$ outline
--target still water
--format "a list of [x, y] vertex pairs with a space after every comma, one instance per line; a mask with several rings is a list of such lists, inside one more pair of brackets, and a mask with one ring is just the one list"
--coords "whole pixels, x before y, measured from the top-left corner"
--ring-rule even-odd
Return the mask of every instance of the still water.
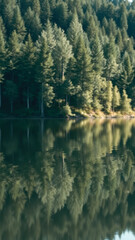
[[135, 120], [114, 120], [86, 120], [82, 121], [50, 120], [0, 120], [0, 240], [106, 240], [134, 240], [135, 226]]

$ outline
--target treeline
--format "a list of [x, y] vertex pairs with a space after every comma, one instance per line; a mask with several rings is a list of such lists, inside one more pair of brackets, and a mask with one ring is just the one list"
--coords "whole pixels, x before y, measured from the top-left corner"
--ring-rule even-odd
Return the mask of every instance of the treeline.
[[123, 0], [65, 0], [0, 0], [0, 108], [1, 114], [11, 114], [23, 116], [31, 115], [38, 116], [65, 116], [70, 115], [77, 109], [82, 109], [88, 112], [101, 110], [108, 114], [112, 111], [130, 112], [135, 106], [135, 48], [135, 0], [131, 3]]
[[[48, 120], [43, 122], [43, 118], [41, 121], [0, 121], [1, 142], [0, 165], [0, 240], [8, 239], [12, 240], [17, 239], [31, 239], [38, 240], [47, 238], [51, 239], [76, 240], [80, 238], [84, 240], [88, 239], [92, 240], [109, 239], [113, 239], [117, 231], [120, 234], [127, 229], [134, 231], [135, 209], [134, 205], [135, 193], [135, 150], [134, 152], [135, 121], [125, 121], [121, 120], [103, 121], [104, 120], [76, 122], [70, 121], [52, 121]], [[42, 139], [40, 135], [42, 132]]]

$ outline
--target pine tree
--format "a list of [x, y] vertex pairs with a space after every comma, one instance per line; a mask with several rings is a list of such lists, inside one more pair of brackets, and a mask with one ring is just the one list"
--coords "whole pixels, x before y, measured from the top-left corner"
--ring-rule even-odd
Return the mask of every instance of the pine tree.
[[39, 16], [29, 7], [26, 13], [25, 14], [25, 23], [27, 30], [28, 34], [29, 32], [33, 40], [34, 41], [38, 39], [38, 36], [41, 32], [41, 28], [42, 28]]
[[119, 28], [118, 31], [116, 38], [116, 43], [118, 44], [120, 51], [122, 51], [124, 46], [123, 47], [123, 42], [121, 32]]
[[102, 45], [101, 47], [100, 41], [97, 34], [96, 34], [94, 38], [92, 39], [91, 44], [91, 51], [92, 59], [93, 69], [97, 75], [98, 74], [101, 75], [101, 73], [102, 73], [105, 62], [105, 60], [103, 54]]
[[120, 7], [120, 27], [125, 29], [126, 31], [128, 27], [127, 18], [127, 13], [126, 8], [124, 2], [123, 2]]
[[48, 46], [51, 53], [52, 53], [52, 52], [54, 49], [56, 45], [56, 39], [55, 41], [54, 31], [49, 20], [48, 19], [46, 26], [45, 24], [45, 29], [47, 40]]
[[5, 37], [6, 31], [5, 25], [4, 24], [3, 19], [0, 15], [0, 28], [4, 37]]
[[127, 89], [128, 85], [132, 83], [133, 77], [134, 76], [133, 73], [132, 65], [128, 53], [125, 53], [124, 57], [123, 58], [122, 73], [120, 79], [118, 80], [118, 84], [121, 89]]
[[16, 34], [17, 33], [20, 40], [23, 41], [26, 34], [26, 30], [23, 19], [21, 16], [20, 10], [19, 6], [15, 6], [17, 7], [14, 9], [14, 14], [12, 23], [14, 31], [15, 30], [16, 30]]
[[116, 111], [117, 109], [120, 105], [120, 94], [118, 89], [117, 86], [114, 86], [113, 88], [113, 92], [112, 105], [113, 111]]
[[67, 36], [68, 34], [68, 38], [70, 42], [73, 47], [73, 49], [74, 49], [78, 40], [79, 37], [81, 37], [79, 36], [83, 34], [83, 31], [81, 23], [79, 23], [77, 13], [75, 12], [73, 16], [73, 18], [68, 29]]
[[30, 35], [28, 35], [28, 38], [24, 45], [22, 50], [22, 54], [20, 58], [20, 62], [19, 71], [20, 69], [19, 75], [22, 82], [22, 86], [25, 91], [26, 97], [26, 104], [28, 111], [30, 107], [30, 96], [31, 88], [35, 79], [34, 80], [35, 63], [35, 51], [36, 51], [35, 47], [33, 43]]
[[65, 73], [69, 60], [72, 56], [72, 47], [67, 39], [65, 34], [63, 30], [55, 26], [54, 33], [55, 33], [56, 45], [53, 54], [54, 62], [56, 70], [56, 76], [60, 81], [65, 79]]
[[1, 97], [2, 94], [1, 89], [1, 85], [4, 79], [4, 75], [6, 66], [6, 53], [5, 42], [2, 30], [0, 28], [0, 109], [2, 105], [1, 99], [2, 95]]
[[111, 34], [109, 40], [109, 41], [106, 45], [104, 51], [105, 51], [106, 65], [104, 75], [106, 77], [107, 81], [114, 80], [115, 78], [116, 75], [117, 77], [118, 67], [117, 60], [116, 55], [117, 57], [116, 53], [117, 54], [115, 42], [114, 38]]
[[97, 31], [97, 27], [95, 23], [95, 21], [93, 15], [90, 16], [89, 24], [86, 31], [88, 36], [89, 42], [91, 39], [91, 38], [95, 37], [95, 35]]
[[131, 104], [130, 106], [131, 99], [129, 99], [127, 95], [125, 90], [123, 90], [123, 92], [121, 101], [121, 105], [120, 108], [121, 106], [121, 111], [124, 113], [129, 113], [131, 110]]
[[48, 20], [51, 20], [52, 15], [51, 11], [51, 7], [49, 1], [47, 0], [42, 0], [41, 3], [41, 21], [43, 25], [47, 23]]
[[[8, 42], [8, 51], [7, 58], [8, 72], [9, 78], [12, 82], [14, 85], [14, 81], [17, 76], [15, 75], [17, 75], [16, 71], [18, 67], [18, 62], [20, 57], [21, 51], [20, 52], [21, 45], [19, 41], [19, 39], [18, 35], [15, 30], [14, 30], [11, 35]], [[10, 83], [8, 84], [11, 86], [13, 86]]]
[[107, 81], [106, 94], [105, 99], [106, 97], [105, 108], [105, 112], [106, 110], [108, 114], [111, 110], [112, 108], [112, 101], [113, 95], [112, 88], [113, 90], [112, 82], [111, 81]]
[[40, 1], [38, 0], [33, 0], [32, 3], [32, 9], [35, 13], [36, 14], [39, 16], [40, 16]]
[[47, 44], [47, 39], [46, 37], [42, 37], [42, 42], [40, 50], [37, 61], [37, 69], [36, 67], [37, 74], [36, 74], [38, 82], [41, 84], [41, 115], [43, 118], [44, 114], [44, 105], [47, 107], [49, 107], [52, 103], [54, 96], [55, 96], [53, 90], [53, 80], [54, 82], [53, 75], [54, 77], [53, 68], [53, 62], [51, 54], [49, 51], [49, 48]]
[[78, 107], [82, 107], [85, 106], [90, 107], [90, 104], [92, 100], [92, 96], [93, 80], [93, 72], [91, 60], [89, 53], [87, 51], [86, 46], [85, 48], [83, 37], [81, 37], [83, 36], [79, 37], [76, 48], [75, 58], [76, 60], [76, 78], [74, 83], [73, 84], [78, 87], [80, 88], [80, 90], [77, 95], [76, 98], [77, 103]]

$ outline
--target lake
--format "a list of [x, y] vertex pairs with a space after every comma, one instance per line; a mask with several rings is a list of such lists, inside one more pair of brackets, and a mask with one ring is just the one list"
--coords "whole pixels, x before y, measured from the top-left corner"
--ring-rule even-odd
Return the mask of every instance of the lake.
[[120, 119], [104, 120], [103, 119], [78, 121], [70, 120], [40, 120], [0, 120], [0, 240], [106, 240], [134, 240], [135, 226], [135, 119], [125, 120]]

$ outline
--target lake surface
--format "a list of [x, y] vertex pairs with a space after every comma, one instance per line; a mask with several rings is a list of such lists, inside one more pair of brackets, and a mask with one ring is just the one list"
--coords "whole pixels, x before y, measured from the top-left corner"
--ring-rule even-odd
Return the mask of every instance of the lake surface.
[[134, 240], [135, 226], [135, 120], [114, 120], [86, 120], [82, 121], [50, 120], [0, 120], [0, 240], [106, 240]]

